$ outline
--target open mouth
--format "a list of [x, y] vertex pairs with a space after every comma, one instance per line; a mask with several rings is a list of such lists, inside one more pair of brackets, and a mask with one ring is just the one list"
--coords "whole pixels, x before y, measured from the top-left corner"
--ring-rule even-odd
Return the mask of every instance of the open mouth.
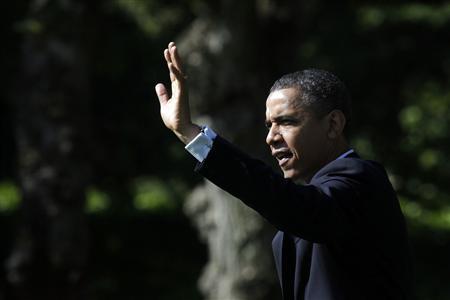
[[292, 152], [288, 150], [281, 150], [279, 151], [278, 151], [273, 155], [278, 161], [280, 167], [286, 164], [293, 156]]

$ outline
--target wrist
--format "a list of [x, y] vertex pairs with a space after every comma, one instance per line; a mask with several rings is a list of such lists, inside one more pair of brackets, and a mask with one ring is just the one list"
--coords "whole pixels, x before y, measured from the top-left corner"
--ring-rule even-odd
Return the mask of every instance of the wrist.
[[191, 123], [181, 130], [175, 131], [174, 132], [179, 139], [185, 144], [187, 144], [193, 140], [201, 131], [201, 127], [193, 123]]

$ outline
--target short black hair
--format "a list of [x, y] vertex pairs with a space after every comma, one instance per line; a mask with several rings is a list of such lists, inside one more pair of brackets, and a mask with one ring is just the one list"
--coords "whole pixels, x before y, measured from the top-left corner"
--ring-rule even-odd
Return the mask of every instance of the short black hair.
[[335, 109], [342, 111], [346, 119], [346, 128], [351, 119], [352, 110], [351, 107], [351, 97], [344, 83], [335, 75], [328, 71], [317, 69], [308, 69], [287, 74], [283, 76], [274, 83], [270, 90], [271, 93], [277, 90], [288, 88], [296, 88], [300, 93], [300, 97], [301, 105], [311, 109], [320, 118]]

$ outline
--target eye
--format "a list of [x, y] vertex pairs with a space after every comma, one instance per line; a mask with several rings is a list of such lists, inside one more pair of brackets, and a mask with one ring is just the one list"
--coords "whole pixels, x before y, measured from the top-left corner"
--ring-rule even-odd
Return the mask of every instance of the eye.
[[294, 120], [290, 119], [287, 119], [283, 120], [279, 123], [282, 125], [287, 126], [291, 126], [296, 124], [298, 123]]
[[265, 127], [268, 129], [270, 129], [272, 124], [271, 122], [265, 122]]

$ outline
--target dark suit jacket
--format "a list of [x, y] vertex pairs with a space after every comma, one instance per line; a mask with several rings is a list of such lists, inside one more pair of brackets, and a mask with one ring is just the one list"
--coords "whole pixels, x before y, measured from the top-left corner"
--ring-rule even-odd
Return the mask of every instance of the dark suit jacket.
[[198, 172], [257, 211], [279, 230], [273, 241], [273, 248], [278, 275], [282, 289], [283, 299], [303, 299], [316, 300], [339, 299], [410, 299], [410, 257], [405, 224], [395, 193], [382, 166], [375, 162], [360, 159], [356, 154], [333, 161], [319, 170], [308, 185], [298, 185], [276, 173], [261, 161], [251, 158], [218, 136], [214, 141], [213, 146], [207, 158], [195, 167]]

